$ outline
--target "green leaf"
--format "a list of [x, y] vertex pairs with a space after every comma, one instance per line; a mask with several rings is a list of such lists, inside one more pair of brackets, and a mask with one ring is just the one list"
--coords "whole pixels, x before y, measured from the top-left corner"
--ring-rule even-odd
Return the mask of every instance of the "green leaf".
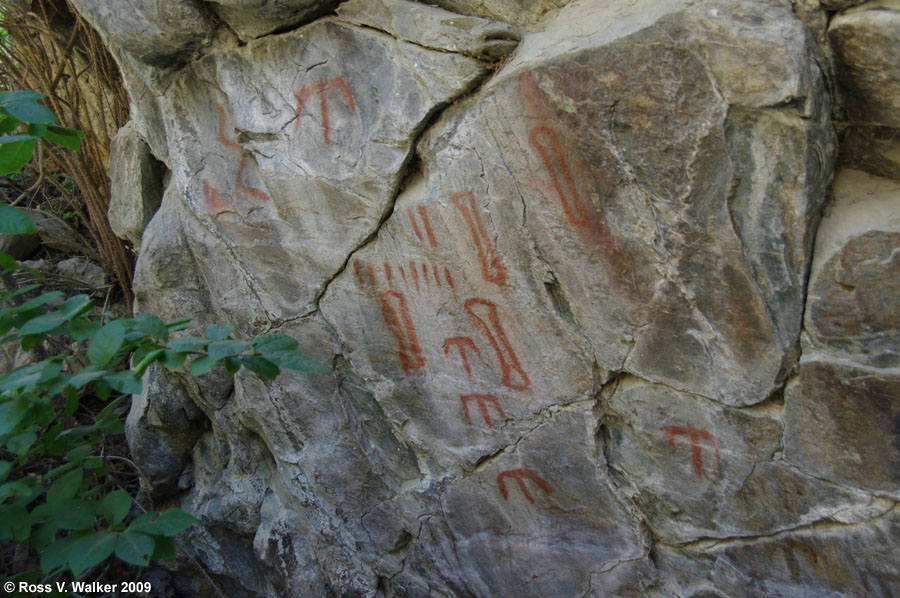
[[32, 123], [51, 124], [57, 122], [56, 116], [50, 109], [43, 105], [31, 100], [21, 100], [17, 101], [7, 101], [1, 105], [12, 116], [24, 122]]
[[234, 326], [230, 324], [216, 324], [206, 328], [205, 333], [208, 338], [214, 341], [221, 341], [228, 337], [234, 330]]
[[109, 370], [102, 369], [98, 369], [92, 366], [89, 366], [79, 372], [66, 378], [66, 383], [77, 389], [109, 373]]
[[171, 340], [168, 342], [167, 346], [174, 351], [183, 352], [195, 351], [206, 347], [208, 340], [203, 338], [187, 336]]
[[155, 316], [148, 314], [138, 314], [131, 322], [131, 330], [141, 332], [148, 336], [152, 336], [161, 340], [167, 343], [169, 336], [169, 330], [163, 321]]
[[177, 554], [174, 542], [171, 538], [157, 536], [154, 537], [155, 545], [152, 557], [153, 561], [171, 559], [175, 558]]
[[81, 537], [70, 545], [67, 551], [67, 561], [74, 575], [78, 577], [86, 570], [104, 561], [114, 552], [118, 538], [116, 534], [105, 531], [100, 531]]
[[47, 125], [47, 131], [44, 135], [45, 138], [52, 142], [77, 152], [80, 148], [80, 140], [84, 138], [85, 134], [81, 131], [55, 125]]
[[10, 433], [19, 423], [29, 411], [30, 403], [25, 399], [20, 397], [12, 401], [7, 402], [0, 405], [0, 436]]
[[132, 504], [132, 498], [130, 494], [124, 490], [119, 489], [112, 492], [103, 497], [100, 501], [100, 511], [110, 526], [116, 525], [123, 521], [130, 511]]
[[[36, 226], [28, 214], [21, 210], [9, 206], [5, 204], [0, 204], [0, 233], [9, 234], [29, 234], [38, 232]], [[3, 171], [3, 148], [0, 148], [0, 175], [7, 174], [18, 171], [22, 167], [7, 171]]]
[[232, 375], [236, 374], [240, 370], [241, 366], [241, 362], [239, 358], [233, 356], [229, 356], [225, 358], [224, 364], [227, 372]]
[[121, 393], [126, 394], [140, 394], [142, 390], [142, 383], [140, 378], [135, 376], [130, 370], [126, 370], [105, 376], [105, 380], [112, 388]]
[[26, 454], [37, 439], [37, 435], [34, 431], [30, 430], [12, 437], [7, 441], [6, 446], [7, 449], [17, 455], [21, 456]]
[[75, 317], [86, 311], [92, 307], [94, 303], [87, 294], [79, 294], [68, 298], [57, 310], [67, 315], [70, 319]]
[[53, 483], [47, 491], [46, 502], [51, 505], [55, 505], [74, 497], [83, 483], [83, 470], [79, 467], [62, 476]]
[[0, 133], [8, 133], [13, 131], [20, 126], [23, 122], [11, 116], [5, 115], [0, 114]]
[[97, 366], [105, 366], [114, 358], [125, 340], [126, 328], [124, 324], [121, 320], [114, 320], [107, 324], [98, 332], [94, 336], [90, 343], [87, 354], [90, 361]]
[[8, 475], [12, 468], [13, 463], [6, 461], [0, 461], [0, 482], [4, 481]]
[[160, 514], [159, 518], [154, 521], [155, 526], [161, 531], [162, 535], [169, 536], [173, 536], [178, 533], [199, 522], [195, 517], [179, 509], [172, 508], [164, 511]]
[[285, 351], [294, 351], [298, 348], [299, 344], [296, 339], [286, 335], [278, 333], [270, 333], [258, 337], [253, 340], [253, 345], [257, 352], [262, 353], [266, 352]]
[[191, 326], [190, 325], [194, 318], [182, 318], [166, 323], [166, 327], [171, 331], [176, 331], [183, 330]]
[[60, 527], [54, 522], [48, 521], [34, 526], [31, 533], [30, 542], [33, 548], [40, 553], [54, 538]]
[[67, 328], [69, 333], [75, 341], [80, 342], [92, 338], [101, 328], [100, 324], [87, 318], [80, 318], [72, 319]]
[[79, 539], [79, 535], [73, 534], [59, 540], [48, 546], [41, 552], [40, 561], [41, 571], [46, 574], [64, 565], [68, 559], [68, 551], [70, 546]]
[[154, 552], [155, 546], [154, 538], [142, 533], [131, 531], [127, 531], [119, 536], [115, 549], [115, 554], [122, 560], [131, 564], [142, 566], [148, 565]]
[[[21, 141], [13, 143], [7, 143], [0, 145], [0, 175], [5, 175], [17, 173], [31, 160], [35, 147], [35, 141]], [[7, 225], [0, 225], [0, 232], [6, 232], [1, 229]], [[11, 210], [15, 208], [8, 208]]]
[[209, 356], [202, 356], [193, 360], [191, 364], [191, 371], [194, 375], [199, 376], [207, 373], [213, 369], [219, 361]]
[[210, 358], [218, 360], [228, 356], [238, 355], [251, 347], [251, 343], [246, 341], [236, 340], [223, 340], [208, 344], [207, 352]]
[[280, 372], [280, 368], [268, 360], [264, 358], [256, 356], [245, 356], [240, 358], [243, 365], [256, 374], [269, 379], [273, 379], [277, 378]]
[[[141, 357], [139, 362], [133, 366], [134, 373], [139, 376], [143, 374], [143, 373], [150, 364], [163, 358], [166, 352], [164, 349], [154, 349], [149, 351]], [[135, 355], [135, 359], [137, 359], [137, 352]]]
[[15, 542], [21, 543], [27, 540], [31, 532], [31, 519], [28, 513], [24, 507], [19, 505], [2, 505], [0, 508], [0, 538], [5, 539], [11, 539]]
[[169, 369], [179, 369], [184, 363], [188, 354], [187, 352], [178, 352], [170, 350], [166, 350], [164, 353], [164, 357], [160, 360], [160, 364]]
[[331, 374], [330, 370], [314, 359], [303, 354], [292, 351], [277, 351], [273, 352], [264, 352], [262, 356], [278, 366], [284, 368], [306, 373], [323, 374]]
[[[19, 306], [9, 311], [16, 312], [25, 312], [41, 306], [64, 295], [61, 291], [51, 291], [53, 292], [44, 293], [23, 303]], [[41, 331], [38, 330], [33, 332], [29, 330], [23, 334], [28, 334]]]
[[70, 498], [56, 503], [52, 514], [62, 529], [79, 530], [91, 528], [94, 524], [96, 513], [95, 504], [79, 500], [74, 498]]
[[119, 435], [124, 433], [125, 429], [124, 421], [118, 420], [114, 420], [112, 421], [106, 422], [100, 425], [100, 429], [104, 434], [111, 435]]
[[89, 444], [82, 444], [68, 451], [66, 455], [67, 460], [74, 463], [79, 463], [87, 457], [93, 449], [93, 446]]
[[39, 123], [30, 123], [27, 129], [29, 134], [38, 138], [44, 137], [48, 129], [48, 125]]
[[46, 94], [30, 90], [22, 90], [20, 91], [16, 91], [0, 92], [0, 106], [4, 106], [9, 103], [27, 101], [36, 101], [45, 98]]
[[45, 314], [31, 319], [23, 326], [19, 330], [19, 335], [27, 335], [44, 333], [53, 330], [66, 322], [69, 318], [65, 313], [61, 313], [57, 311]]
[[32, 141], [36, 140], [40, 138], [40, 136], [32, 134], [23, 134], [19, 134], [9, 135], [4, 135], [0, 136], [0, 144], [13, 143], [23, 141]]

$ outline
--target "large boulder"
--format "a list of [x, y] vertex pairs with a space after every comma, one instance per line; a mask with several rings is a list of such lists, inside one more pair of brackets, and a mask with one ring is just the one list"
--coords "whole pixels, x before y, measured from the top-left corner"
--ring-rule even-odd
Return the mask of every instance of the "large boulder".
[[[406, 0], [330, 2], [222, 1], [202, 4], [201, 23], [151, 56], [98, 6], [85, 11], [105, 29], [132, 99], [136, 132], [170, 171], [161, 205], [142, 235], [135, 284], [136, 308], [169, 319], [194, 316], [196, 327], [227, 320], [245, 337], [275, 330], [297, 338], [303, 351], [331, 367], [332, 377], [283, 372], [275, 381], [217, 370], [201, 377], [152, 370], [128, 420], [128, 432], [146, 489], [160, 505], [180, 505], [202, 520], [182, 546], [227, 595], [492, 596], [808, 596], [844, 593], [890, 596], [897, 581], [887, 563], [896, 551], [896, 359], [896, 191], [889, 180], [844, 170], [817, 236], [838, 152], [832, 115], [866, 113], [853, 127], [891, 129], [889, 93], [880, 94], [873, 71], [893, 72], [882, 58], [841, 50], [845, 27], [857, 27], [852, 8], [830, 25], [843, 89], [869, 90], [835, 107], [821, 4], [783, 0], [588, 0], [527, 2], [440, 0], [440, 8]], [[858, 10], [879, 23], [894, 9], [883, 3]], [[149, 40], [163, 8], [192, 4], [164, 2], [148, 13]], [[874, 64], [848, 72], [851, 57]], [[193, 593], [214, 592], [193, 579]]]

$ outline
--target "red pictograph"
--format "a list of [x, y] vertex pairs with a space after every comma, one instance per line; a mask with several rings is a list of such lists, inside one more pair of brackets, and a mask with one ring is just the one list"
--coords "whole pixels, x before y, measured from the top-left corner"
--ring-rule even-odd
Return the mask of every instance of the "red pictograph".
[[443, 347], [445, 356], [448, 356], [451, 347], [455, 346], [457, 349], [461, 358], [463, 366], [469, 378], [471, 378], [471, 371], [466, 350], [467, 348], [472, 350], [480, 357], [481, 355], [479, 350], [472, 339], [469, 337], [452, 337], [444, 340]]
[[218, 214], [229, 210], [220, 193], [216, 188], [209, 184], [208, 180], [202, 179], [202, 201], [204, 209], [213, 216], [217, 216]]
[[351, 111], [355, 111], [356, 107], [353, 93], [343, 76], [339, 76], [334, 78], [324, 79], [310, 85], [305, 86], [294, 94], [297, 100], [296, 111], [296, 119], [294, 129], [295, 133], [299, 130], [300, 122], [305, 105], [311, 96], [318, 94], [320, 99], [321, 114], [324, 142], [326, 146], [330, 146], [330, 122], [326, 91], [331, 90], [336, 90], [342, 93], [346, 105]]
[[392, 269], [389, 263], [385, 262], [384, 261], [383, 265], [388, 285], [393, 290], [393, 276]]
[[526, 485], [523, 479], [527, 478], [531, 480], [548, 495], [553, 493], [552, 487], [535, 472], [532, 470], [522, 468], [503, 471], [498, 474], [496, 480], [504, 500], [508, 500], [508, 492], [504, 482], [504, 478], [510, 478], [515, 480], [518, 484], [525, 498], [532, 504], [535, 502]]
[[383, 316], [385, 321], [398, 343], [398, 354], [406, 373], [424, 366], [425, 362], [406, 300], [402, 293], [392, 290], [382, 292], [379, 296]]
[[560, 139], [556, 132], [548, 126], [539, 126], [532, 129], [529, 138], [531, 144], [539, 153], [546, 169], [551, 178], [554, 189], [562, 206], [567, 221], [573, 226], [585, 227], [589, 225], [590, 217], [580, 197], [565, 157]]
[[695, 428], [689, 425], [681, 426], [670, 425], [661, 427], [671, 448], [675, 449], [675, 438], [680, 435], [688, 435], [692, 450], [692, 459], [698, 479], [703, 479], [703, 465], [701, 440], [707, 440], [714, 446], [717, 467], [721, 467], [721, 455], [720, 457], [721, 445], [719, 439], [706, 430]]
[[238, 165], [235, 184], [235, 190], [239, 191], [258, 199], [266, 201], [270, 199], [269, 195], [258, 189], [248, 186], [243, 183], [243, 178], [244, 170], [247, 158], [247, 152], [240, 144], [227, 138], [225, 132], [226, 115], [223, 106], [215, 105], [217, 111], [219, 116], [218, 139], [225, 146], [239, 151], [241, 155]]
[[[407, 214], [416, 237], [424, 244], [426, 237], [431, 247], [437, 247], [438, 245], [428, 217], [426, 205], [418, 205], [416, 209], [422, 222], [422, 229], [421, 230], [417, 223], [416, 216], [412, 207], [407, 208]], [[426, 234], [423, 236], [422, 230], [423, 228]]]
[[[505, 284], [507, 274], [503, 263], [489, 236], [482, 220], [476, 207], [474, 194], [469, 191], [459, 191], [452, 195], [451, 200], [460, 212], [469, 228], [472, 236], [484, 280], [500, 285]], [[468, 199], [468, 205], [466, 205], [465, 199]]]
[[[487, 300], [475, 298], [465, 300], [464, 307], [473, 326], [480, 332], [485, 335], [495, 351], [500, 365], [503, 384], [516, 390], [527, 390], [530, 386], [530, 379], [522, 367], [512, 347], [500, 322], [497, 306], [493, 303]], [[487, 322], [475, 312], [476, 307], [487, 307]], [[518, 375], [518, 381], [513, 382], [513, 371]]]
[[488, 394], [469, 394], [459, 396], [466, 420], [471, 423], [468, 406], [471, 401], [475, 401], [478, 405], [479, 409], [484, 421], [487, 425], [489, 429], [493, 429], [492, 421], [487, 408], [487, 404], [492, 404], [499, 414], [501, 418], [506, 418], [499, 400], [495, 396]]

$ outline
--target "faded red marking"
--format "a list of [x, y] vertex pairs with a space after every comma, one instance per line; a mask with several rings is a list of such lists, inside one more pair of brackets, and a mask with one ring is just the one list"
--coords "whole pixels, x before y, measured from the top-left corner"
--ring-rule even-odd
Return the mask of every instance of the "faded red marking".
[[353, 265], [359, 287], [362, 291], [365, 287], [365, 286], [362, 274], [362, 268], [358, 259], [355, 259]]
[[525, 477], [531, 480], [548, 495], [552, 494], [553, 488], [534, 471], [527, 469], [513, 469], [504, 471], [498, 474], [496, 480], [504, 500], [508, 500], [508, 493], [503, 479], [507, 477], [514, 479], [518, 484], [525, 498], [532, 504], [534, 504], [534, 499], [528, 490], [524, 482]]
[[392, 270], [390, 264], [385, 261], [383, 265], [384, 267], [385, 273], [388, 284], [389, 287], [393, 289]]
[[330, 122], [326, 91], [330, 89], [341, 91], [346, 105], [353, 112], [356, 108], [353, 94], [343, 75], [333, 78], [320, 80], [316, 83], [305, 86], [294, 94], [297, 100], [296, 113], [296, 119], [294, 129], [295, 134], [299, 129], [300, 122], [305, 104], [311, 96], [319, 93], [324, 141], [326, 146], [330, 146]]
[[420, 289], [419, 284], [419, 279], [418, 272], [416, 268], [415, 263], [411, 260], [409, 264], [410, 271], [414, 280], [416, 291], [418, 293]]
[[428, 275], [428, 271], [427, 264], [423, 263], [422, 264], [422, 274], [427, 286], [430, 288], [430, 280]]
[[429, 242], [432, 247], [438, 247], [437, 242], [435, 236], [431, 227], [429, 219], [427, 214], [427, 210], [425, 205], [419, 205], [417, 209], [423, 222], [423, 226], [424, 226]]
[[432, 267], [433, 275], [438, 287], [441, 287], [441, 282], [439, 274], [437, 265], [433, 263]]
[[225, 128], [226, 116], [224, 108], [219, 105], [214, 105], [219, 115], [218, 139], [224, 146], [241, 151], [241, 156], [238, 165], [235, 184], [235, 189], [256, 198], [264, 201], [270, 199], [269, 195], [258, 189], [247, 186], [243, 182], [243, 174], [248, 152], [239, 143], [229, 140], [225, 134]]
[[675, 437], [681, 435], [688, 435], [692, 448], [692, 459], [698, 479], [703, 479], [703, 465], [701, 439], [707, 440], [713, 444], [715, 452], [717, 468], [721, 466], [721, 458], [720, 454], [721, 446], [719, 439], [706, 430], [695, 428], [689, 425], [683, 426], [662, 426], [661, 429], [665, 434], [665, 438], [668, 442], [671, 448], [675, 449]]
[[[530, 379], [522, 367], [510, 343], [500, 322], [497, 307], [494, 303], [484, 299], [470, 298], [465, 301], [464, 307], [473, 326], [486, 336], [496, 353], [500, 364], [503, 384], [516, 390], [527, 390], [530, 386]], [[488, 318], [490, 325], [474, 312], [473, 307], [478, 305], [488, 307]], [[511, 375], [514, 370], [522, 380], [513, 384]]]
[[[559, 137], [554, 130], [546, 126], [539, 126], [532, 129], [529, 138], [531, 144], [540, 154], [545, 167], [552, 180], [553, 187], [561, 203], [566, 219], [571, 225], [581, 227], [589, 225], [590, 219], [579, 195], [565, 157]], [[549, 145], [549, 152], [547, 145], [541, 141], [542, 136]], [[561, 172], [563, 180], [561, 183], [559, 176]]]
[[[461, 213], [471, 232], [482, 271], [482, 277], [487, 281], [502, 285], [506, 282], [506, 270], [498, 253], [493, 245], [481, 218], [476, 208], [474, 194], [469, 191], [460, 191], [453, 194], [451, 200]], [[464, 198], [469, 198], [469, 206], [465, 205]]]
[[404, 269], [402, 265], [398, 267], [405, 285], [408, 287], [408, 284], [406, 274]]
[[482, 416], [489, 429], [493, 429], [492, 421], [487, 408], [487, 403], [492, 403], [502, 419], [506, 417], [499, 401], [495, 396], [488, 394], [469, 394], [460, 396], [462, 406], [467, 421], [471, 423], [468, 407], [468, 403], [472, 401], [476, 401], [480, 410]]
[[407, 210], [407, 214], [410, 222], [413, 228], [415, 234], [419, 241], [424, 243], [424, 239], [422, 234], [416, 222], [414, 212], [410, 206]]
[[229, 210], [219, 191], [209, 183], [207, 179], [203, 179], [201, 192], [203, 206], [206, 211], [213, 216], [217, 216], [218, 214]]
[[448, 268], [445, 265], [444, 272], [445, 278], [448, 284], [451, 288], [454, 294], [456, 293], [456, 288], [452, 277]]
[[366, 264], [366, 268], [373, 290], [377, 290], [377, 280], [374, 269], [373, 264], [367, 260]]
[[472, 350], [480, 357], [481, 355], [479, 350], [472, 339], [469, 337], [452, 337], [444, 340], [443, 347], [445, 356], [448, 356], [451, 347], [456, 346], [459, 352], [463, 366], [469, 378], [471, 378], [471, 371], [466, 351], [466, 347]]
[[392, 290], [382, 292], [379, 296], [383, 315], [385, 321], [398, 343], [398, 355], [406, 373], [424, 366], [425, 360], [422, 354], [410, 312], [405, 297], [399, 292]]

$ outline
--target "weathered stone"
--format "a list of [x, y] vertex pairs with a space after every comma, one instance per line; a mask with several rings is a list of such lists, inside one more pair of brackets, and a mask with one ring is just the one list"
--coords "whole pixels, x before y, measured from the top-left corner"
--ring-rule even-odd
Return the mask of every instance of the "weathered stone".
[[433, 4], [455, 12], [472, 15], [476, 15], [517, 25], [528, 25], [536, 23], [550, 12], [567, 4], [570, 0], [430, 0], [428, 4]]
[[107, 276], [104, 270], [99, 266], [87, 260], [80, 258], [69, 258], [58, 263], [56, 267], [58, 273], [70, 281], [84, 286], [91, 289], [97, 289], [103, 287], [107, 282]]
[[854, 126], [846, 129], [841, 133], [840, 152], [840, 161], [843, 166], [851, 169], [864, 171], [877, 176], [900, 180], [900, 132], [897, 128], [881, 127]]
[[328, 280], [341, 269], [349, 252], [370, 236], [390, 205], [419, 129], [436, 108], [464, 91], [486, 72], [486, 64], [456, 54], [430, 51], [369, 29], [358, 29], [333, 20], [323, 20], [289, 34], [265, 38], [239, 49], [215, 54], [191, 65], [174, 79], [163, 102], [174, 180], [185, 196], [191, 215], [185, 222], [187, 237], [216, 303], [248, 323], [265, 317], [290, 318], [310, 312]]
[[36, 251], [40, 245], [40, 237], [37, 233], [27, 234], [18, 234], [14, 235], [10, 234], [0, 233], [0, 253], [7, 254], [18, 260], [24, 260], [30, 258]]
[[885, 370], [861, 366], [815, 354], [804, 355], [797, 381], [789, 385], [786, 394], [784, 457], [802, 470], [824, 479], [849, 486], [891, 495], [896, 499], [900, 496], [900, 431], [897, 426], [900, 416], [900, 374], [897, 369]]
[[112, 0], [101, 2], [93, 0], [73, 0], [74, 5], [82, 16], [90, 22], [93, 27], [99, 31], [107, 43], [133, 56], [141, 62], [156, 66], [163, 66], [183, 61], [195, 50], [208, 43], [212, 32], [210, 23], [194, 0]]
[[108, 169], [110, 180], [110, 205], [108, 211], [110, 225], [116, 235], [133, 243], [136, 248], [140, 246], [142, 233], [161, 204], [163, 189], [163, 167], [153, 156], [131, 120], [130, 122], [121, 128], [111, 143]]
[[140, 467], [145, 487], [154, 498], [166, 497], [178, 490], [180, 481], [182, 490], [191, 487], [187, 480], [181, 480], [186, 467], [190, 467], [190, 456], [196, 443], [205, 428], [203, 415], [175, 375], [162, 371], [158, 366], [151, 366], [143, 378], [143, 392], [133, 396], [131, 409], [126, 422], [126, 434], [132, 449], [132, 458]]
[[870, 0], [835, 17], [829, 28], [829, 37], [837, 59], [837, 70], [838, 80], [844, 93], [848, 117], [852, 122], [895, 127], [900, 126], [900, 0]]
[[900, 183], [854, 171], [843, 170], [839, 173], [834, 186], [834, 200], [826, 217], [820, 225], [811, 275], [806, 321], [806, 329], [813, 347], [844, 358], [879, 367], [900, 367], [900, 309], [897, 298], [900, 293]]
[[867, 521], [849, 525], [824, 524], [795, 532], [749, 542], [733, 541], [714, 546], [678, 549], [663, 546], [655, 556], [667, 589], [674, 595], [694, 598], [756, 598], [762, 596], [777, 598], [812, 598], [854, 596], [888, 598], [900, 592], [900, 579], [894, 564], [897, 558], [897, 535], [900, 531], [897, 508], [889, 503]]
[[[512, 449], [498, 454], [464, 478], [449, 485], [443, 493], [441, 504], [454, 539], [453, 544], [469, 593], [480, 596], [584, 596], [592, 586], [591, 572], [611, 570], [616, 564], [639, 560], [644, 554], [637, 525], [615, 495], [605, 472], [602, 455], [597, 455], [594, 437], [596, 422], [590, 403], [547, 413], [540, 423]], [[563, 447], [560, 452], [548, 447]]]
[[339, 4], [341, 0], [210, 0], [215, 12], [245, 41], [271, 33], [292, 28], [326, 13]]
[[406, 0], [352, 0], [341, 5], [336, 12], [343, 20], [388, 32], [400, 38], [429, 48], [465, 54], [476, 58], [494, 60], [504, 57], [517, 46], [520, 35], [507, 25], [486, 19], [461, 16]]
[[660, 386], [626, 378], [609, 399], [609, 411], [604, 420], [604, 433], [608, 438], [608, 460], [624, 486], [634, 488], [635, 497], [655, 534], [668, 543], [684, 543], [704, 537], [720, 538], [769, 534], [818, 521], [847, 510], [865, 507], [871, 501], [865, 494], [849, 491], [836, 484], [827, 484], [792, 467], [779, 458], [782, 426], [779, 410], [773, 407], [757, 412], [717, 406], [703, 399]]
[[613, 596], [653, 598], [752, 596], [889, 595], [896, 552], [894, 434], [896, 383], [896, 192], [889, 181], [842, 172], [829, 213], [816, 233], [834, 168], [830, 59], [821, 50], [827, 14], [817, 0], [442, 0], [443, 9], [405, 0], [314, 4], [335, 13], [297, 28], [310, 1], [226, 0], [204, 4], [216, 26], [178, 57], [163, 52], [156, 66], [137, 59], [107, 34], [123, 70], [139, 134], [171, 172], [163, 202], [143, 234], [135, 279], [136, 308], [169, 320], [192, 315], [196, 329], [226, 320], [245, 338], [274, 330], [299, 339], [301, 350], [333, 369], [333, 377], [283, 372], [274, 380], [216, 370], [202, 377], [152, 372], [128, 422], [148, 492], [201, 518], [183, 544], [213, 582], [182, 585], [195, 594], [326, 596]]

